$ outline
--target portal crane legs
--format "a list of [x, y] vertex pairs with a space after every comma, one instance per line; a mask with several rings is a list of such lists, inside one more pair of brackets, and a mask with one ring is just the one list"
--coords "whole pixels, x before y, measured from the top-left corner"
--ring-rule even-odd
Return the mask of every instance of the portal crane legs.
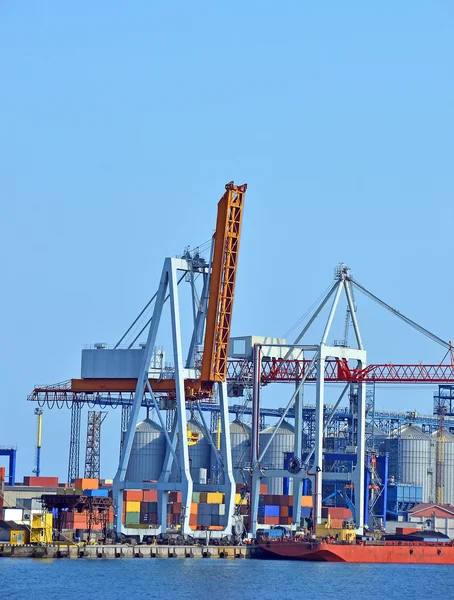
[[[189, 522], [193, 488], [187, 441], [187, 420], [186, 413], [187, 405], [185, 381], [196, 380], [198, 375], [195, 369], [185, 366], [182, 345], [177, 271], [190, 272], [192, 267], [187, 259], [168, 258], [165, 260], [138, 379], [127, 430], [124, 437], [123, 448], [117, 473], [114, 480], [114, 495], [116, 506], [115, 527], [117, 536], [127, 533], [135, 533], [123, 527], [122, 518], [123, 491], [127, 489], [158, 489], [159, 524], [153, 534], [164, 533], [166, 528], [166, 508], [169, 491], [182, 491], [182, 512], [181, 533], [194, 536], [198, 533], [190, 529]], [[166, 439], [166, 452], [162, 471], [157, 483], [149, 483], [126, 481], [126, 473], [137, 423], [145, 390], [151, 395], [152, 402]], [[149, 366], [161, 320], [164, 302], [168, 291], [170, 292], [170, 305], [173, 354], [175, 370], [173, 376], [175, 380], [175, 399], [158, 398], [152, 390], [149, 380]], [[217, 384], [221, 417], [221, 443], [220, 452], [221, 475], [220, 482], [214, 486], [213, 490], [224, 492], [226, 507], [223, 534], [231, 534], [234, 497], [234, 482], [231, 459], [227, 390], [225, 381]], [[164, 412], [166, 408], [176, 409], [172, 430], [168, 432]], [[211, 491], [208, 486], [203, 489]]]

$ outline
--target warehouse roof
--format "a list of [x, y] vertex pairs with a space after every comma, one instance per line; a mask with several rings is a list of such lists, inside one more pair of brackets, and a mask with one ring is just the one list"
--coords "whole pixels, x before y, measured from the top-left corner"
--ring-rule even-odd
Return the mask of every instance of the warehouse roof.
[[409, 515], [412, 516], [431, 517], [435, 515], [435, 517], [439, 517], [454, 518], [454, 506], [450, 504], [444, 504], [440, 505], [433, 503], [422, 503], [415, 506], [408, 511]]

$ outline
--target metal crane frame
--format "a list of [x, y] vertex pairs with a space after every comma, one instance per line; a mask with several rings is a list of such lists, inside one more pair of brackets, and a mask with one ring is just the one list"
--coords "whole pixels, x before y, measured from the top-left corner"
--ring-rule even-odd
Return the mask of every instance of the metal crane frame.
[[[348, 365], [351, 360], [356, 361], [356, 371], [363, 372], [366, 367], [366, 352], [363, 345], [348, 279], [348, 268], [338, 268], [335, 282], [318, 307], [297, 339], [298, 344], [292, 345], [287, 354], [296, 350], [303, 354], [306, 367], [296, 383], [296, 387], [273, 432], [265, 448], [259, 450], [260, 393], [262, 366], [261, 345], [255, 345], [253, 364], [253, 399], [251, 461], [251, 530], [254, 536], [257, 530], [257, 526], [260, 479], [264, 477], [287, 477], [289, 472], [285, 469], [266, 469], [263, 460], [268, 449], [284, 420], [290, 408], [294, 405], [295, 421], [295, 431], [294, 454], [298, 461], [302, 455], [303, 425], [302, 417], [304, 384], [310, 377], [316, 380], [315, 429], [315, 446], [303, 464], [297, 465], [293, 473], [293, 523], [299, 524], [301, 512], [300, 503], [302, 492], [303, 480], [309, 476], [313, 478], [314, 514], [315, 526], [321, 523], [323, 471], [323, 439], [326, 428], [334, 416], [334, 411], [338, 406], [349, 386], [345, 386], [327, 422], [324, 421], [324, 405], [326, 361], [333, 357], [338, 364]], [[364, 495], [365, 475], [363, 466], [365, 462], [366, 400], [366, 389], [364, 380], [359, 380], [357, 396], [357, 429], [356, 466], [353, 472], [353, 480], [355, 488], [355, 520], [358, 532], [362, 533], [364, 525]], [[337, 346], [327, 346], [327, 340], [342, 292], [344, 292], [349, 309], [355, 335], [357, 347]], [[303, 345], [299, 344], [332, 296], [334, 296], [320, 343], [316, 345]], [[312, 458], [312, 472], [309, 471], [309, 462]], [[311, 359], [305, 358], [309, 353], [313, 355]]]
[[[195, 536], [206, 533], [192, 530], [189, 525], [190, 508], [194, 483], [191, 475], [187, 439], [186, 393], [185, 382], [198, 380], [198, 371], [192, 366], [186, 366], [193, 361], [190, 353], [185, 363], [183, 356], [179, 298], [177, 281], [179, 272], [189, 273], [195, 268], [188, 260], [179, 258], [167, 258], [164, 262], [161, 278], [136, 387], [127, 429], [123, 439], [123, 446], [118, 469], [114, 481], [114, 495], [116, 506], [115, 525], [117, 534], [136, 534], [136, 529], [125, 527], [122, 522], [123, 491], [129, 489], [157, 489], [158, 493], [159, 526], [153, 533], [161, 533], [165, 531], [168, 496], [170, 491], [182, 491], [182, 534]], [[166, 452], [162, 471], [157, 483], [130, 482], [126, 480], [126, 472], [132, 447], [133, 439], [145, 391], [149, 394], [152, 406], [155, 410], [166, 439]], [[175, 399], [159, 398], [152, 388], [148, 379], [148, 369], [162, 318], [163, 306], [168, 291], [170, 295], [172, 346], [174, 363]], [[234, 481], [232, 469], [229, 427], [227, 386], [225, 381], [217, 383], [221, 422], [221, 443], [218, 451], [220, 455], [221, 475], [220, 482], [212, 486], [214, 490], [225, 493], [226, 514], [223, 531], [218, 533], [231, 534], [234, 497]], [[175, 409], [175, 417], [171, 432], [167, 432], [165, 412], [166, 408]], [[172, 468], [174, 464], [178, 480], [172, 481]], [[204, 266], [201, 270], [207, 278], [210, 269]], [[200, 330], [195, 319], [194, 338]], [[197, 317], [204, 314], [205, 306], [201, 306]], [[141, 528], [140, 535], [145, 532]]]

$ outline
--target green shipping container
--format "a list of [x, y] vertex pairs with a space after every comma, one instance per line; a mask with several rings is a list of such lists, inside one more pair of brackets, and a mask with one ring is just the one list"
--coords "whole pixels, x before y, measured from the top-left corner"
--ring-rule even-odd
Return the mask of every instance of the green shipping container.
[[126, 516], [125, 524], [139, 524], [140, 522], [140, 512], [128, 512], [127, 511]]
[[193, 492], [192, 498], [192, 502], [197, 503], [201, 502], [200, 501], [200, 492]]

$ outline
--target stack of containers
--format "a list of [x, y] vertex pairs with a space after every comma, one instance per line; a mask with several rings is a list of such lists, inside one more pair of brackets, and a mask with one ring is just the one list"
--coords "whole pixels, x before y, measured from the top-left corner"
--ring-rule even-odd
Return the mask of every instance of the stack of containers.
[[[225, 519], [226, 510], [224, 494], [219, 492], [194, 492], [191, 505], [190, 521], [189, 522], [191, 529], [196, 530], [204, 529], [217, 530], [222, 530], [224, 527], [223, 523]], [[238, 492], [235, 496], [235, 504], [241, 504], [241, 496]]]
[[171, 527], [175, 527], [180, 525], [181, 521], [182, 507], [182, 492], [178, 491], [173, 491], [168, 493], [167, 516], [167, 525]]
[[[291, 525], [293, 518], [293, 496], [283, 495], [260, 494], [259, 498], [258, 519], [261, 524], [270, 525]], [[301, 517], [309, 517], [312, 506], [312, 496], [302, 496], [301, 503]]]
[[342, 528], [342, 523], [352, 517], [352, 513], [350, 509], [342, 507], [322, 507], [322, 522], [326, 522], [329, 520], [331, 528]]
[[143, 500], [140, 506], [140, 523], [152, 527], [156, 527], [158, 522], [158, 495], [157, 490], [143, 490]]
[[[57, 495], [83, 495], [89, 497], [95, 497], [108, 498], [110, 491], [106, 488], [99, 488], [99, 479], [95, 478], [76, 478], [74, 484], [76, 488], [57, 488]], [[65, 514], [65, 529], [84, 530], [88, 528], [88, 516], [86, 511], [67, 511]], [[91, 525], [93, 530], [102, 530], [102, 524], [93, 521]], [[113, 524], [114, 516], [113, 507], [109, 508], [109, 522]]]
[[143, 501], [143, 490], [124, 490], [123, 495], [123, 523], [128, 526], [140, 525], [141, 505]]

